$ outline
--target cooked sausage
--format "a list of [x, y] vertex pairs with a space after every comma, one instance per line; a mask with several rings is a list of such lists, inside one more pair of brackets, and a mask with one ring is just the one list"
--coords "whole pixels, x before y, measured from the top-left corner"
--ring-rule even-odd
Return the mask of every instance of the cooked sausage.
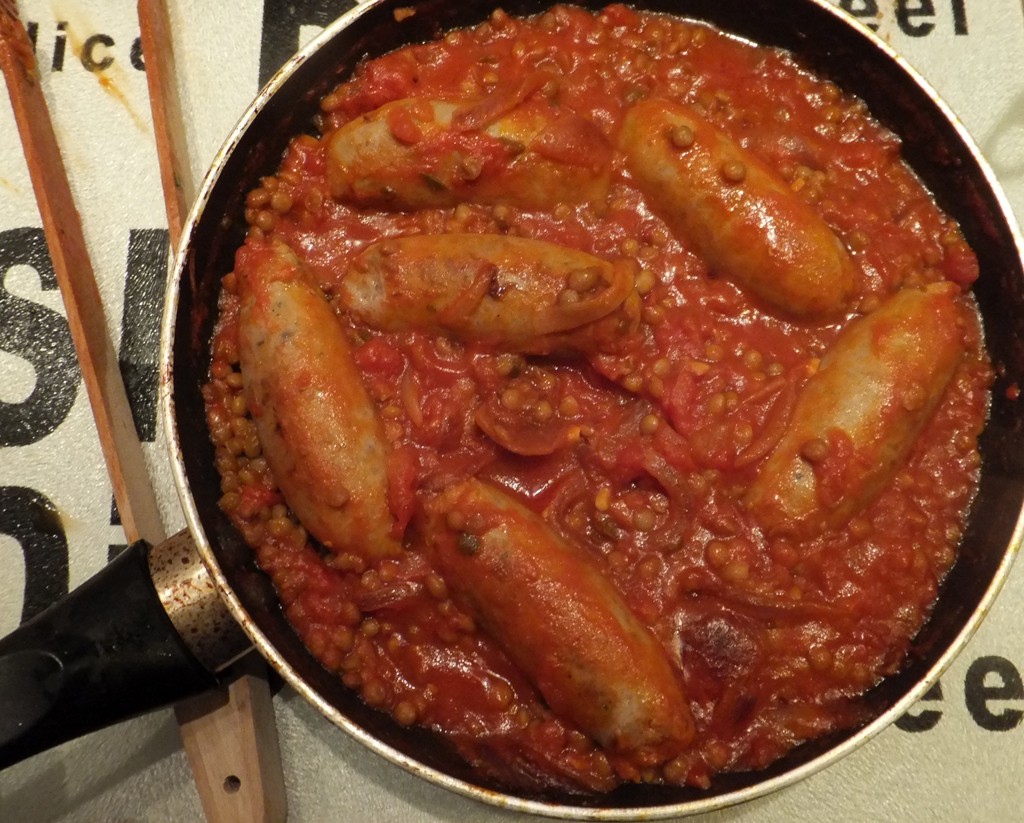
[[581, 329], [578, 346], [599, 345], [600, 337], [587, 333], [584, 327], [612, 314], [634, 292], [636, 263], [625, 259], [609, 262], [577, 250], [542, 241], [498, 235], [453, 234], [449, 235], [418, 235], [384, 240], [363, 250], [352, 263], [340, 288], [340, 301], [362, 323], [381, 330], [417, 329], [438, 334], [451, 334], [463, 340], [495, 344], [511, 350], [530, 353], [548, 352], [556, 345], [573, 348], [573, 330]]
[[857, 269], [837, 236], [808, 204], [793, 193], [781, 177], [749, 151], [683, 104], [656, 99], [637, 104], [626, 113], [619, 140], [629, 170], [651, 207], [681, 240], [689, 243], [707, 260], [711, 269], [753, 293], [768, 306], [796, 318], [828, 318], [843, 315], [857, 286]]
[[452, 206], [462, 202], [502, 204], [528, 209], [548, 209], [560, 203], [600, 205], [606, 197], [610, 180], [612, 147], [593, 123], [571, 112], [553, 106], [542, 100], [528, 100], [486, 124], [461, 114], [473, 111], [473, 103], [412, 98], [391, 102], [339, 128], [328, 138], [327, 171], [329, 188], [334, 198], [357, 205], [397, 210]]
[[398, 554], [402, 548], [392, 532], [393, 519], [387, 505], [387, 447], [380, 424], [354, 362], [342, 328], [325, 298], [306, 278], [296, 255], [283, 242], [261, 243], [250, 240], [237, 255], [236, 272], [241, 303], [239, 324], [240, 360], [244, 389], [267, 462], [286, 500], [304, 527], [326, 547], [374, 558]]
[[897, 293], [874, 312], [853, 322], [834, 344], [800, 394], [789, 427], [748, 492], [746, 504], [764, 528], [771, 532], [816, 533], [827, 527], [839, 527], [875, 499], [893, 477], [940, 400], [965, 351], [963, 333], [965, 316], [951, 284], [937, 284], [924, 291], [908, 290]]
[[562, 539], [539, 517], [498, 489], [471, 478], [426, 503], [428, 554], [451, 590], [530, 679], [556, 713], [573, 722], [609, 750], [663, 761], [691, 744], [696, 728], [679, 680], [658, 640], [631, 613], [620, 595], [585, 552]]

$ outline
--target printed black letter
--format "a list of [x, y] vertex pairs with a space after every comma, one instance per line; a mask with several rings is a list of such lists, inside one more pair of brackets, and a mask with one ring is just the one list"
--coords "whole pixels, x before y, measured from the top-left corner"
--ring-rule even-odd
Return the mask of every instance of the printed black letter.
[[66, 418], [76, 399], [80, 378], [76, 353], [65, 318], [42, 305], [11, 295], [4, 286], [10, 268], [20, 265], [30, 266], [38, 273], [43, 290], [55, 290], [57, 284], [42, 230], [38, 228], [20, 228], [0, 232], [0, 349], [18, 357], [33, 365], [36, 377], [35, 385], [28, 398], [18, 403], [0, 401], [0, 446], [24, 446], [37, 442], [53, 432]]
[[[1021, 709], [1006, 708], [1001, 711], [993, 711], [989, 705], [990, 701], [1005, 700], [1024, 700], [1024, 685], [1019, 672], [1009, 660], [998, 656], [987, 656], [976, 659], [968, 669], [965, 680], [966, 705], [972, 717], [979, 726], [990, 731], [1007, 731], [1019, 726], [1024, 713]], [[986, 685], [986, 681], [991, 675], [999, 679], [999, 684]]]

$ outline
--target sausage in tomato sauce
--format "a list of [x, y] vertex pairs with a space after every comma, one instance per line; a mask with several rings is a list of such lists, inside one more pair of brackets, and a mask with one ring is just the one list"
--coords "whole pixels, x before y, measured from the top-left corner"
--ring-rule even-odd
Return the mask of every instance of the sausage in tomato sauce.
[[678, 679], [664, 650], [651, 632], [642, 625], [588, 555], [557, 535], [542, 519], [504, 493], [475, 479], [468, 479], [428, 502], [427, 537], [429, 554], [450, 587], [535, 685], [555, 712], [571, 720], [609, 750], [662, 762], [689, 746], [695, 735], [694, 721]]
[[789, 427], [748, 492], [747, 506], [763, 527], [772, 532], [816, 533], [827, 527], [840, 527], [873, 500], [892, 478], [940, 400], [965, 351], [963, 309], [955, 286], [939, 283], [923, 291], [907, 289], [888, 299], [878, 310], [852, 323], [834, 344], [800, 394]]
[[684, 105], [659, 98], [634, 105], [625, 115], [619, 140], [627, 167], [652, 208], [683, 241], [692, 243], [713, 269], [771, 306], [793, 317], [808, 319], [838, 317], [845, 312], [857, 287], [857, 268], [836, 235], [815, 211], [788, 188], [784, 180], [757, 157]]
[[375, 559], [400, 554], [401, 546], [392, 533], [393, 519], [387, 504], [387, 446], [377, 414], [364, 388], [343, 331], [325, 297], [307, 278], [295, 253], [279, 240], [266, 243], [251, 241], [238, 252], [236, 272], [241, 302], [239, 322], [239, 355], [246, 395], [266, 458], [286, 500], [303, 525], [326, 547]]
[[635, 290], [636, 263], [622, 258], [612, 263], [578, 250], [537, 240], [499, 235], [442, 234], [393, 238], [369, 246], [354, 260], [342, 284], [339, 298], [348, 311], [363, 323], [386, 332], [407, 329], [453, 334], [465, 341], [492, 344], [508, 350], [529, 353], [545, 353], [555, 348], [587, 348], [601, 345], [602, 332], [608, 345], [615, 343], [615, 323], [603, 324], [596, 334], [588, 326], [614, 313]]
[[477, 108], [470, 102], [411, 98], [393, 101], [342, 126], [328, 138], [327, 178], [333, 197], [357, 205], [399, 210], [453, 206], [461, 202], [501, 204], [528, 209], [549, 209], [560, 203], [601, 205], [608, 193], [612, 147], [593, 122], [541, 100], [529, 100], [487, 123], [470, 116]]

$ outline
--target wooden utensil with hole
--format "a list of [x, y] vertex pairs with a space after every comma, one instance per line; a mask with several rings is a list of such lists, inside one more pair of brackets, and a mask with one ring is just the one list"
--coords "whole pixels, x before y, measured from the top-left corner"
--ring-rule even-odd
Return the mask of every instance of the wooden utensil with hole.
[[[233, 666], [224, 689], [180, 703], [174, 709], [207, 820], [211, 823], [248, 823], [255, 820], [276, 823], [286, 818], [287, 804], [273, 706], [264, 662], [253, 652]], [[139, 0], [137, 7], [158, 158], [172, 250], [177, 247], [185, 217], [195, 196], [177, 82], [169, 13], [165, 0]]]

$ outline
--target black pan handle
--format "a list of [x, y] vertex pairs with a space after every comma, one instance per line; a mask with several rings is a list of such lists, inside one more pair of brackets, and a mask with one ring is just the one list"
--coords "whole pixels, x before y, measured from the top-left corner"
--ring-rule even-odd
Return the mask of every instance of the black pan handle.
[[[142, 540], [129, 547], [86, 583], [0, 641], [0, 770], [40, 751], [116, 722], [159, 708], [211, 688], [217, 681], [207, 659], [205, 667], [179, 633], [165, 605], [166, 593], [154, 582], [152, 548]], [[157, 548], [159, 554], [171, 543], [174, 563], [183, 562], [180, 535]]]

